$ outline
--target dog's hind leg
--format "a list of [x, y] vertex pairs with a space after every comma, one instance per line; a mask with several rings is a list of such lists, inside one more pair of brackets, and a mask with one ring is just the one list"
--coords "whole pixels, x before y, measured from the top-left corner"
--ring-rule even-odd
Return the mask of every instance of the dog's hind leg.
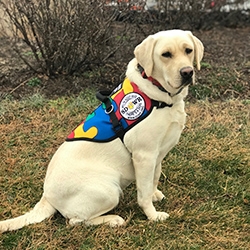
[[[125, 223], [124, 219], [117, 215], [102, 215], [104, 214], [111, 210], [118, 205], [119, 201], [119, 194], [118, 190], [113, 190], [113, 192], [99, 194], [99, 198], [96, 192], [95, 197], [95, 198], [91, 200], [92, 199], [88, 199], [87, 206], [83, 204], [79, 204], [80, 208], [82, 206], [83, 208], [82, 213], [79, 212], [77, 216], [75, 217], [71, 217], [69, 221], [69, 225], [74, 225], [82, 222], [86, 224], [87, 225], [92, 225], [107, 224], [113, 227], [116, 226], [120, 226]], [[85, 208], [88, 207], [87, 209]]]
[[[124, 224], [125, 221], [118, 215], [104, 215], [110, 211], [118, 205], [120, 196], [122, 192], [118, 184], [107, 181], [102, 179], [98, 181], [91, 179], [91, 183], [85, 183], [81, 185], [79, 182], [77, 193], [76, 193], [70, 197], [59, 199], [55, 196], [51, 202], [58, 210], [64, 217], [69, 219], [69, 224], [72, 225], [78, 224], [82, 222], [88, 225], [96, 225], [104, 223], [113, 226], [118, 226]], [[97, 183], [94, 186], [93, 183]]]
[[[107, 224], [111, 226], [111, 227], [120, 226], [124, 224], [125, 224], [125, 220], [121, 217], [117, 215], [102, 215], [104, 216], [99, 216], [95, 218], [85, 221], [84, 222], [87, 225], [92, 225]], [[69, 224], [72, 225], [74, 225], [83, 222], [83, 221], [79, 219], [77, 219], [73, 218], [69, 220]]]
[[86, 222], [84, 222], [88, 225], [96, 225], [106, 223], [104, 224], [109, 224], [109, 225], [114, 227], [115, 226], [120, 226], [124, 224], [125, 224], [125, 220], [121, 217], [117, 215], [102, 215], [104, 216], [100, 216], [92, 219]]

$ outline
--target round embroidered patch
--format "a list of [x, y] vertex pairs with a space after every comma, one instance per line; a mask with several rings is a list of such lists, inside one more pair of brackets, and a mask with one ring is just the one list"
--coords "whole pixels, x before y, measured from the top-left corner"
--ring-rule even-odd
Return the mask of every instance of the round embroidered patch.
[[140, 117], [143, 113], [145, 109], [145, 102], [143, 98], [140, 94], [132, 92], [124, 96], [120, 104], [120, 113], [125, 119], [130, 120], [134, 120]]

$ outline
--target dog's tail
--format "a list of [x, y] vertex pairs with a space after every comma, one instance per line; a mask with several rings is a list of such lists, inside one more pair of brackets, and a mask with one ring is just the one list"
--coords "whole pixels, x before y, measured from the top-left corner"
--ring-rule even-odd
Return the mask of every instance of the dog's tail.
[[35, 206], [31, 211], [21, 216], [3, 221], [0, 221], [0, 232], [10, 231], [19, 229], [27, 225], [31, 224], [38, 223], [49, 217], [54, 214], [56, 210], [47, 200], [44, 196], [41, 199]]

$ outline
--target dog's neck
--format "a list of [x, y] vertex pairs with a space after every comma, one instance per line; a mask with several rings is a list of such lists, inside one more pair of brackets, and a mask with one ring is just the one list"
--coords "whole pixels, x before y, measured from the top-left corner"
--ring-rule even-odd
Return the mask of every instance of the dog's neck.
[[177, 93], [173, 94], [172, 94], [165, 89], [157, 80], [150, 76], [148, 77], [145, 72], [143, 67], [139, 64], [137, 66], [143, 78], [148, 80], [152, 82], [152, 84], [158, 87], [159, 89], [160, 90], [164, 92], [169, 94], [169, 96], [174, 97], [174, 96], [179, 94], [183, 89], [184, 88], [180, 88], [180, 89]]
[[126, 75], [130, 81], [136, 83], [142, 92], [143, 92], [147, 95], [153, 100], [157, 100], [158, 101], [163, 102], [169, 105], [172, 105], [183, 100], [187, 94], [188, 90], [187, 86], [181, 93], [180, 93], [176, 95], [172, 96], [169, 92], [165, 90], [159, 82], [155, 79], [151, 77], [146, 77], [142, 75], [141, 71], [143, 72], [144, 70], [138, 68], [138, 62], [134, 57], [129, 63], [127, 69]]
[[139, 64], [137, 66], [139, 71], [140, 71], [141, 74], [143, 78], [148, 80], [152, 82], [153, 85], [157, 86], [160, 90], [169, 94], [169, 95], [171, 94], [167, 92], [163, 87], [157, 80], [150, 76], [148, 77], [145, 72], [143, 67]]

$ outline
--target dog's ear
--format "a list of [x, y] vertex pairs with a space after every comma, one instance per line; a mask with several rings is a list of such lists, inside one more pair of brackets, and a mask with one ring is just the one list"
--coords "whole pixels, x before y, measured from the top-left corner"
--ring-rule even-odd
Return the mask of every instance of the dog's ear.
[[144, 40], [135, 48], [134, 53], [135, 57], [140, 65], [143, 67], [145, 72], [148, 77], [151, 76], [153, 69], [154, 64], [153, 59], [153, 52], [156, 40], [157, 39], [154, 39], [152, 35], [150, 36], [149, 36]]
[[204, 49], [204, 47], [201, 41], [190, 32], [189, 33], [193, 41], [194, 45], [195, 60], [196, 62], [197, 68], [199, 71], [201, 67], [200, 63], [203, 57]]

